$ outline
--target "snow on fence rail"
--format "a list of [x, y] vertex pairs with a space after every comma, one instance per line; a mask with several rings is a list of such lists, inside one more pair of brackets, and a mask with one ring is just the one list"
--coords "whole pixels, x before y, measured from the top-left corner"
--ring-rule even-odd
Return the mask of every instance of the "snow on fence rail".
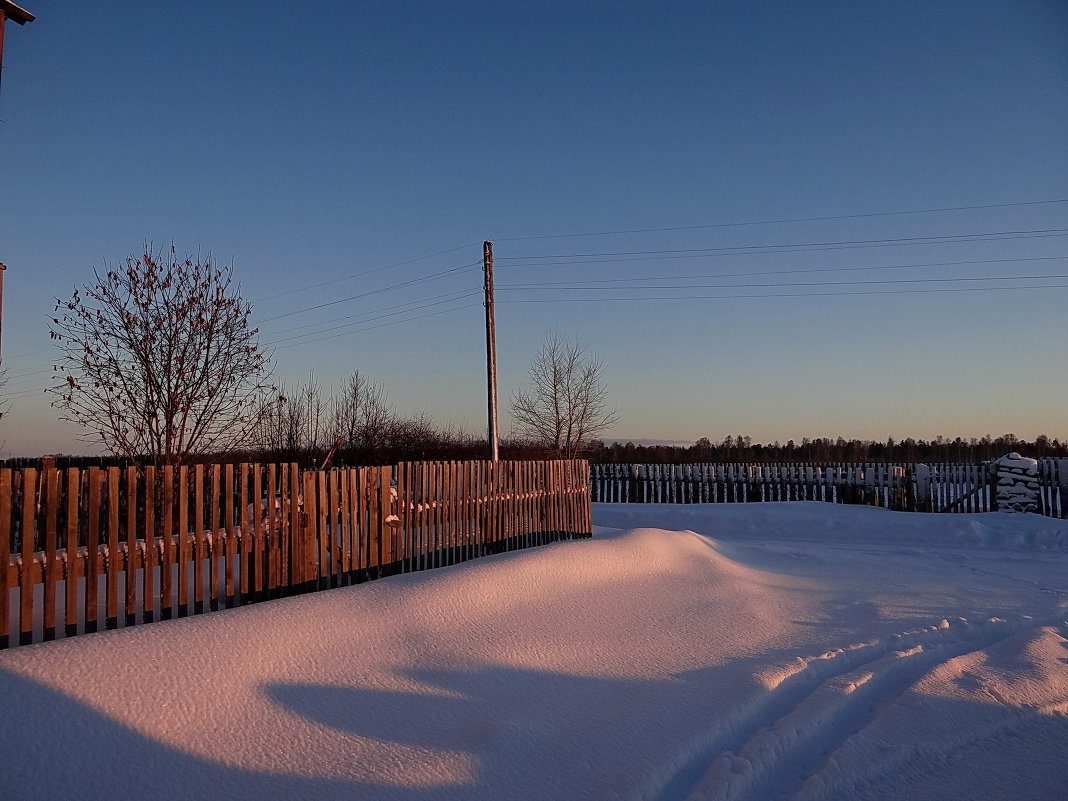
[[0, 542], [8, 556], [0, 572], [0, 648], [21, 644], [188, 615], [460, 562], [482, 555], [592, 535], [587, 461], [498, 462], [404, 462], [396, 466], [303, 471], [295, 464], [254, 464], [132, 468], [0, 469]]
[[[700, 503], [808, 500], [882, 506], [896, 510], [940, 512], [983, 512], [997, 510], [995, 462], [975, 464], [773, 463], [631, 464], [591, 464], [591, 499], [596, 502], [651, 503]], [[1053, 517], [1068, 517], [1068, 459], [1038, 459], [1039, 513]]]

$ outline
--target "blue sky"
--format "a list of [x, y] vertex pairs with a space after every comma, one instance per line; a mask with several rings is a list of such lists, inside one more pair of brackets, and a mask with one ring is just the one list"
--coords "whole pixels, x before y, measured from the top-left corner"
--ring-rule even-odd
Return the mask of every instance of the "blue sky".
[[[553, 3], [208, 2], [112, 4], [26, 0], [37, 22], [7, 28], [0, 112], [0, 259], [6, 263], [3, 344], [13, 410], [0, 424], [7, 454], [82, 450], [36, 390], [52, 363], [46, 314], [95, 268], [137, 252], [146, 238], [231, 261], [276, 354], [277, 376], [290, 381], [314, 374], [327, 386], [355, 367], [382, 380], [398, 410], [483, 428], [485, 386], [480, 257], [483, 238], [495, 241], [501, 398], [518, 386], [541, 337], [556, 327], [605, 357], [610, 394], [623, 415], [609, 437], [684, 440], [747, 433], [758, 441], [816, 436], [1068, 435], [1064, 410], [1068, 280], [1019, 278], [1068, 274], [1068, 203], [1033, 203], [1068, 198], [1068, 7], [1063, 2]], [[591, 281], [682, 289], [512, 288], [507, 285]], [[998, 207], [860, 217], [864, 214], [977, 206]], [[385, 290], [308, 312], [300, 309]], [[557, 235], [642, 230], [600, 237]], [[893, 278], [924, 283], [856, 284]], [[983, 237], [919, 242], [915, 237]], [[455, 268], [445, 276], [388, 289]]]

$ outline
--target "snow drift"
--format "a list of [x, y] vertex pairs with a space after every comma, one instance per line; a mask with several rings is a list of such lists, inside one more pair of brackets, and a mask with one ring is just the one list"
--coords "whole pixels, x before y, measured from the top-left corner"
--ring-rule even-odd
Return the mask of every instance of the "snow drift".
[[506, 554], [444, 569], [195, 617], [0, 652], [0, 793], [4, 798], [161, 799], [363, 798], [372, 799], [600, 799], [1053, 798], [1064, 789], [1068, 740], [1067, 522], [1018, 515], [912, 515], [867, 508], [797, 503], [690, 507], [597, 505], [595, 538]]

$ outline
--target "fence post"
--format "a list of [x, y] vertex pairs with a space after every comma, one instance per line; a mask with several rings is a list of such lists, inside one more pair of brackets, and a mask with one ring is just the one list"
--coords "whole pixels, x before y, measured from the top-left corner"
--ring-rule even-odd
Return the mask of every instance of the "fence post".
[[10, 623], [9, 591], [12, 566], [11, 518], [12, 472], [11, 468], [0, 468], [0, 650], [9, 647]]
[[318, 519], [316, 503], [316, 473], [312, 471], [302, 473], [303, 485], [303, 507], [300, 521], [297, 551], [300, 555], [300, 592], [312, 589], [318, 577], [317, 533]]
[[1068, 518], [1068, 459], [1058, 459], [1055, 464], [1058, 476], [1059, 492], [1060, 516], [1063, 518]]
[[912, 470], [914, 485], [913, 496], [914, 494], [914, 511], [931, 511], [931, 471], [929, 465], [918, 463], [913, 465]]

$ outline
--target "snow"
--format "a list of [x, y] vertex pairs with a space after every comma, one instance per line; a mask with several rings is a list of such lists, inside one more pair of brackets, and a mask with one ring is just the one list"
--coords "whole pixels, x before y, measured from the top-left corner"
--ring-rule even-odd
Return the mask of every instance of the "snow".
[[1026, 472], [1037, 475], [1038, 463], [1036, 459], [1025, 457], [1016, 452], [1012, 452], [997, 460], [996, 464], [1008, 467], [1014, 467]]
[[1062, 798], [1068, 770], [1068, 522], [1028, 515], [923, 515], [827, 504], [594, 505], [595, 538], [480, 559], [463, 565], [205, 615], [0, 652], [0, 797], [15, 799], [518, 799], [938, 799]]

